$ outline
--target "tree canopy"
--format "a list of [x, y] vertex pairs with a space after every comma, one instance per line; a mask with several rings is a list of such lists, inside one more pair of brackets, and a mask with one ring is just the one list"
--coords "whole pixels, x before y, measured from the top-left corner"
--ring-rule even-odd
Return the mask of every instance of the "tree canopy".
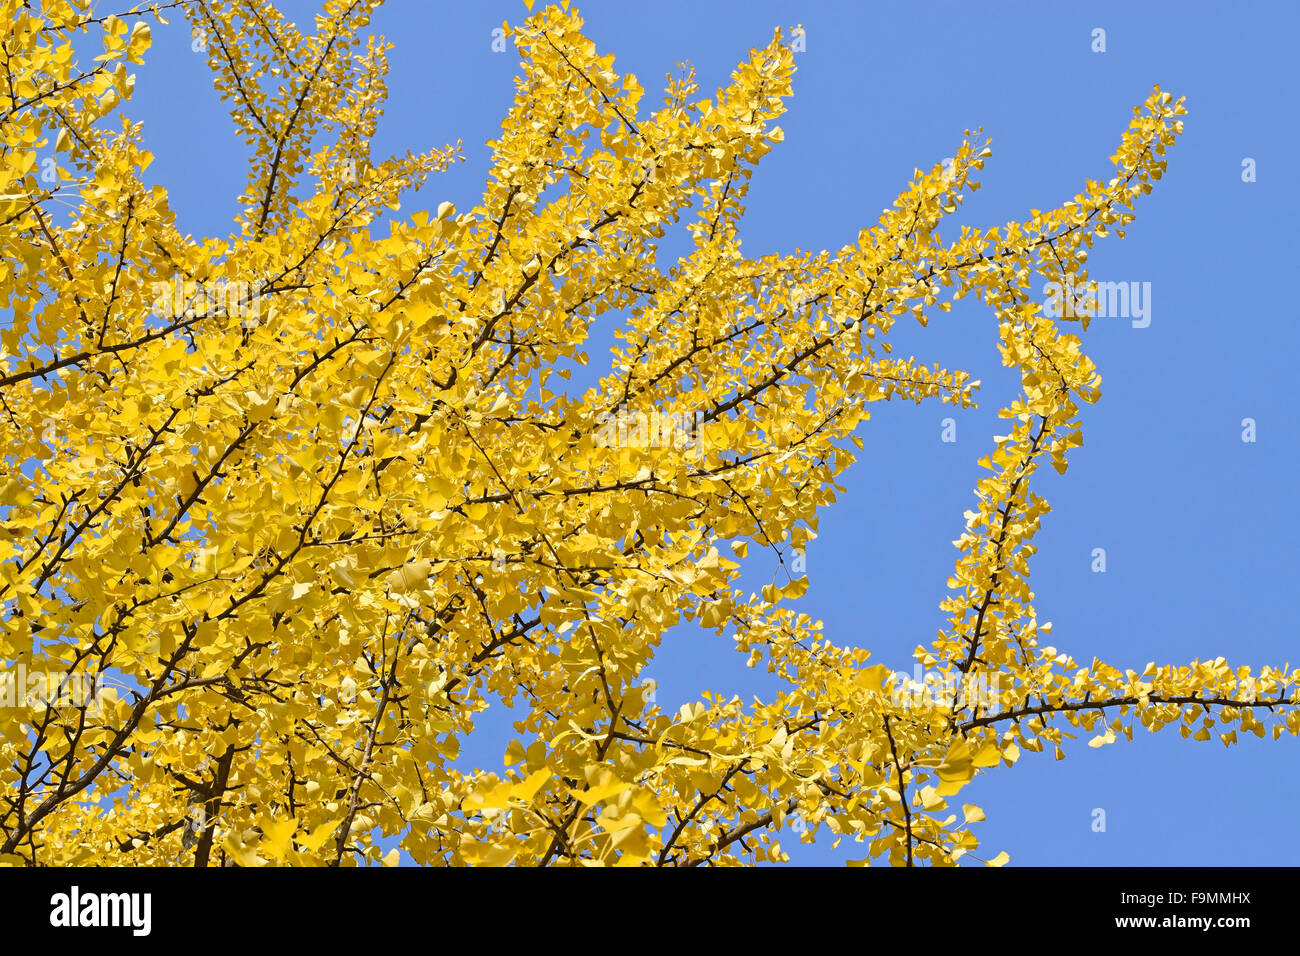
[[[95, 16], [86, 0], [2, 1], [5, 51], [0, 99], [5, 257], [0, 264], [0, 658], [8, 674], [45, 675], [41, 698], [0, 708], [0, 860], [16, 864], [348, 865], [409, 860], [428, 865], [730, 865], [783, 858], [780, 839], [861, 840], [863, 861], [935, 865], [1008, 859], [981, 851], [973, 829], [985, 812], [954, 800], [976, 774], [1064, 744], [1081, 728], [1093, 747], [1166, 726], [1199, 740], [1300, 732], [1299, 696], [1288, 670], [1233, 668], [1223, 659], [1123, 670], [1052, 647], [1027, 581], [1034, 537], [1049, 506], [1030, 486], [1044, 463], [1063, 473], [1101, 380], [1080, 339], [1044, 310], [1030, 283], [1085, 288], [1093, 240], [1123, 234], [1182, 127], [1183, 102], [1156, 88], [1134, 112], [1106, 173], [1056, 208], [990, 228], [942, 231], [991, 153], [969, 130], [949, 161], [918, 172], [856, 243], [837, 250], [746, 257], [739, 232], [751, 173], [776, 143], [795, 67], [787, 35], [749, 51], [724, 88], [704, 96], [689, 69], [669, 81], [660, 104], [591, 41], [568, 3], [540, 10], [509, 30], [521, 67], [478, 206], [396, 216], [402, 198], [461, 157], [456, 145], [380, 160], [370, 150], [386, 97], [387, 43], [364, 32], [380, 0], [328, 0], [308, 33], [262, 0], [206, 0]], [[748, 548], [788, 555], [811, 540], [868, 430], [869, 403], [895, 400], [973, 405], [979, 384], [966, 373], [891, 355], [889, 333], [898, 320], [928, 322], [968, 296], [988, 307], [1004, 363], [1021, 382], [963, 520], [941, 634], [915, 658], [944, 683], [900, 689], [887, 668], [798, 609], [806, 576], [746, 594], [737, 579]], [[249, 150], [249, 177], [228, 239], [183, 235], [164, 188], [146, 185], [144, 129], [124, 116], [154, 19], [174, 6], [202, 33], [214, 82]], [[656, 701], [643, 675], [667, 629], [693, 620], [784, 683], [773, 700]], [[456, 770], [459, 744], [495, 700], [523, 714], [499, 773]], [[612, 324], [617, 342], [596, 385], [572, 395], [561, 386], [599, 324]], [[690, 252], [666, 264], [657, 244], [672, 227], [688, 231]], [[104, 50], [87, 65], [77, 53], [94, 40]]]

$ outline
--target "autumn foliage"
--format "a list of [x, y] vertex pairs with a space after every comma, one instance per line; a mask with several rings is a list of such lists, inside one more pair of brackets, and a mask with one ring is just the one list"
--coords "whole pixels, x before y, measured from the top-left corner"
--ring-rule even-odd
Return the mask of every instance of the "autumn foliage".
[[[1064, 332], [1031, 293], [1031, 282], [1081, 283], [1091, 243], [1128, 226], [1133, 201], [1160, 178], [1184, 108], [1158, 88], [1134, 113], [1106, 174], [1057, 208], [993, 228], [940, 231], [991, 153], [969, 132], [949, 162], [918, 173], [881, 217], [841, 250], [747, 258], [738, 236], [750, 173], [776, 143], [795, 64], [781, 32], [743, 59], [725, 88], [703, 96], [689, 70], [672, 79], [658, 105], [585, 36], [575, 10], [551, 6], [511, 29], [521, 70], [477, 207], [393, 215], [402, 197], [460, 156], [455, 146], [384, 160], [370, 154], [385, 97], [386, 43], [363, 32], [379, 0], [329, 0], [309, 33], [260, 0], [214, 0], [97, 16], [84, 0], [2, 1], [4, 42], [0, 414], [0, 664], [96, 691], [0, 707], [0, 860], [18, 864], [242, 865], [499, 864], [729, 865], [782, 858], [781, 839], [861, 840], [861, 858], [901, 865], [1007, 860], [977, 847], [978, 806], [950, 804], [974, 775], [1062, 745], [1079, 728], [1097, 746], [1141, 727], [1197, 737], [1300, 733], [1291, 673], [1204, 661], [1122, 670], [1048, 646], [1026, 577], [1047, 503], [1030, 489], [1042, 464], [1062, 472], [1101, 381], [1078, 336]], [[747, 594], [736, 581], [748, 547], [786, 554], [810, 540], [865, 435], [869, 404], [894, 399], [973, 405], [977, 381], [890, 354], [895, 322], [935, 319], [968, 295], [987, 305], [1005, 364], [1021, 381], [962, 524], [942, 633], [915, 656], [929, 672], [993, 686], [993, 698], [898, 693], [887, 669], [798, 610], [802, 576]], [[144, 129], [123, 117], [154, 18], [182, 12], [203, 35], [215, 84], [249, 149], [250, 169], [231, 238], [195, 239], [179, 229], [165, 189], [145, 184]], [[788, 686], [772, 700], [654, 701], [643, 675], [667, 629], [691, 619]], [[466, 773], [453, 764], [479, 713], [499, 700], [523, 715], [499, 773]], [[665, 263], [656, 243], [671, 226], [689, 230], [690, 254]], [[593, 360], [604, 373], [585, 393], [563, 391], [566, 370]], [[608, 358], [585, 353], [593, 327], [613, 322], [618, 344]], [[666, 421], [655, 441], [630, 438], [626, 421]], [[58, 155], [56, 182], [40, 175], [45, 155]]]

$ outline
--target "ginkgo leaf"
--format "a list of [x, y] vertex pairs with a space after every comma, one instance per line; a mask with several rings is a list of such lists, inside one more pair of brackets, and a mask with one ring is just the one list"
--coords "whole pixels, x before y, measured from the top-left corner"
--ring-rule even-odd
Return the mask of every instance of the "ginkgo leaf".
[[552, 776], [551, 771], [545, 767], [532, 773], [523, 781], [514, 785], [512, 792], [513, 796], [525, 801], [532, 801], [536, 794]]
[[261, 825], [263, 840], [258, 849], [268, 857], [275, 860], [283, 860], [291, 848], [291, 841], [296, 830], [297, 822], [293, 817], [285, 817], [275, 820], [265, 820]]
[[403, 593], [422, 588], [427, 585], [430, 572], [432, 568], [432, 561], [422, 559], [407, 563], [389, 574], [385, 579], [386, 583], [397, 593]]
[[581, 790], [569, 788], [570, 795], [581, 802], [589, 805], [601, 802], [619, 794], [628, 789], [632, 784], [620, 781], [611, 781], [611, 782]]
[[338, 830], [338, 823], [331, 821], [326, 821], [316, 826], [308, 833], [298, 835], [296, 840], [307, 852], [317, 852], [324, 846], [326, 842]]

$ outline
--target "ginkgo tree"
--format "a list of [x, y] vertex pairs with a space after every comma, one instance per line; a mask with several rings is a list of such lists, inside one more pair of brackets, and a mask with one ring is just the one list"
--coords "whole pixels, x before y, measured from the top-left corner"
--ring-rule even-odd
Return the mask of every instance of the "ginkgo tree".
[[[1300, 700], [1289, 670], [1233, 668], [1223, 659], [1122, 670], [1047, 646], [1026, 576], [1046, 502], [1030, 488], [1041, 464], [1062, 472], [1101, 379], [1082, 347], [1030, 293], [1042, 277], [1087, 295], [1086, 259], [1094, 238], [1123, 233], [1182, 126], [1183, 104], [1157, 88], [1134, 113], [1105, 178], [1028, 220], [940, 234], [991, 152], [969, 131], [949, 162], [916, 173], [891, 207], [844, 249], [747, 258], [738, 233], [751, 173], [776, 143], [795, 65], [780, 30], [707, 97], [684, 68], [656, 104], [590, 40], [567, 3], [537, 11], [509, 30], [521, 67], [478, 206], [398, 216], [401, 199], [461, 156], [457, 146], [380, 160], [370, 150], [385, 99], [387, 43], [364, 32], [379, 0], [327, 0], [308, 33], [263, 0], [195, 0], [102, 14], [85, 0], [1, 1], [4, 40], [0, 407], [0, 658], [5, 674], [43, 675], [43, 691], [0, 706], [0, 861], [22, 865], [358, 865], [362, 863], [693, 866], [783, 860], [782, 838], [860, 841], [862, 862], [938, 865], [1008, 859], [981, 851], [973, 829], [984, 810], [954, 801], [975, 775], [1086, 734], [1094, 746], [1166, 726], [1199, 740], [1300, 733]], [[985, 305], [1019, 386], [966, 513], [941, 633], [915, 657], [956, 692], [900, 695], [887, 669], [797, 610], [806, 577], [746, 594], [737, 581], [747, 550], [803, 548], [862, 442], [870, 403], [895, 399], [973, 406], [978, 381], [890, 354], [889, 332], [898, 320], [925, 322], [969, 295]], [[181, 12], [201, 34], [215, 84], [251, 154], [228, 239], [182, 235], [164, 188], [145, 185], [144, 129], [124, 114], [153, 23]], [[666, 630], [693, 620], [780, 682], [773, 700], [655, 701], [643, 677]], [[487, 706], [501, 701], [521, 715], [499, 773], [456, 769], [457, 750]], [[610, 366], [579, 395], [560, 385], [602, 325], [614, 329]], [[688, 253], [664, 264], [658, 242], [672, 226], [686, 229]], [[958, 685], [979, 678], [992, 690], [973, 700]]]

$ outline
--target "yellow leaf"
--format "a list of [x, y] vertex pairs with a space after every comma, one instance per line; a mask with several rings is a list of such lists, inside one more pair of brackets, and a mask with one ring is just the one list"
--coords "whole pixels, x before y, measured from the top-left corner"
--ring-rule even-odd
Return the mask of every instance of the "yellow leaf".
[[405, 593], [427, 587], [430, 573], [432, 569], [432, 562], [428, 560], [417, 560], [408, 563], [387, 575], [385, 579], [391, 589], [396, 593]]
[[496, 845], [485, 843], [475, 843], [461, 849], [462, 854], [466, 861], [472, 865], [488, 867], [505, 867], [517, 856], [519, 850], [518, 846], [512, 843], [503, 845]]
[[528, 775], [525, 780], [514, 785], [512, 789], [513, 796], [524, 801], [532, 801], [536, 794], [552, 775], [550, 769], [542, 768]]
[[522, 744], [516, 739], [512, 739], [507, 746], [504, 758], [504, 764], [508, 767], [521, 762], [525, 759], [525, 750]]
[[283, 860], [291, 847], [291, 840], [295, 832], [297, 823], [293, 817], [285, 817], [277, 820], [267, 819], [262, 821], [261, 826], [263, 837], [261, 850], [272, 859]]
[[223, 843], [223, 848], [229, 856], [241, 867], [257, 867], [264, 866], [267, 861], [257, 853], [258, 843], [243, 844], [239, 841], [237, 833], [232, 833], [228, 835]]
[[608, 799], [628, 789], [631, 785], [625, 782], [615, 780], [608, 783], [588, 788], [580, 791], [572, 788], [568, 788], [569, 794], [576, 799], [588, 806]]
[[308, 834], [302, 835], [297, 838], [297, 842], [308, 851], [317, 852], [338, 828], [339, 824], [333, 821], [327, 821], [318, 825]]

